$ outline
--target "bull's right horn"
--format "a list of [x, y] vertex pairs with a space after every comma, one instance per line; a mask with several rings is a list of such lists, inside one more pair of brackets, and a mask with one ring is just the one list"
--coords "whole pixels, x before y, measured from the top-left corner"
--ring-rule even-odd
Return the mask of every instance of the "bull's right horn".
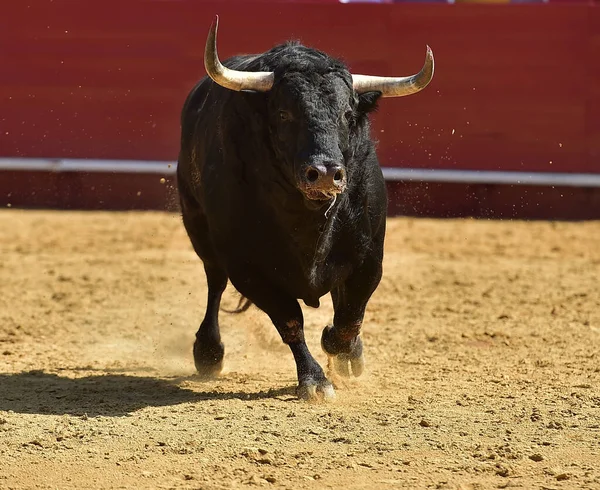
[[250, 90], [262, 92], [268, 91], [272, 88], [274, 81], [274, 72], [249, 72], [234, 70], [228, 68], [222, 65], [218, 57], [216, 38], [218, 26], [218, 14], [210, 29], [206, 44], [204, 62], [207, 73], [213, 81], [221, 86], [235, 91]]

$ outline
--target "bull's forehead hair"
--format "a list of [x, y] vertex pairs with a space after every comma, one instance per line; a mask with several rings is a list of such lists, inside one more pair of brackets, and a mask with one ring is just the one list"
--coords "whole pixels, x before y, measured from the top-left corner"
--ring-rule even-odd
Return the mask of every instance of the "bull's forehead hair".
[[339, 111], [347, 109], [353, 93], [347, 82], [342, 80], [337, 74], [330, 73], [323, 75], [312, 72], [305, 72], [291, 71], [283, 73], [280, 79], [276, 76], [274, 87], [269, 93], [269, 100], [272, 108], [279, 109], [283, 108], [290, 109], [295, 107], [306, 117], [317, 120], [324, 120], [337, 117]]
[[276, 77], [280, 76], [285, 73], [295, 72], [306, 73], [311, 73], [319, 75], [324, 75], [332, 73], [338, 73], [344, 78], [351, 79], [349, 72], [345, 64], [341, 61], [328, 55], [322, 51], [304, 46], [296, 41], [292, 41], [276, 46], [264, 54], [261, 58], [261, 71], [274, 71]]

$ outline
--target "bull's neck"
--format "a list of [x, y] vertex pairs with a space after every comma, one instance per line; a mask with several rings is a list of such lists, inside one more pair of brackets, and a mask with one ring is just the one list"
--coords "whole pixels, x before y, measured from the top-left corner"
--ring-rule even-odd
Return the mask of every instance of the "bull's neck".
[[251, 186], [256, 192], [255, 197], [260, 203], [260, 207], [271, 217], [270, 221], [276, 226], [287, 242], [298, 253], [302, 256], [302, 261], [312, 260], [317, 250], [317, 255], [327, 254], [330, 247], [328, 237], [332, 232], [332, 224], [340, 200], [330, 209], [329, 203], [322, 206], [311, 206], [311, 203], [307, 203], [303, 195], [297, 188], [280, 170], [281, 166], [277, 161], [270, 165], [264, 163], [259, 170], [254, 165], [247, 175], [251, 180]]
[[324, 262], [330, 251], [333, 238], [333, 223], [335, 219], [334, 209], [325, 215], [328, 206], [317, 210], [308, 209], [301, 201], [299, 207], [289, 206], [286, 210], [283, 206], [274, 210], [276, 220], [281, 230], [286, 236], [295, 254], [309, 274], [314, 274], [318, 266]]
[[333, 207], [328, 204], [318, 207], [311, 207], [300, 192], [294, 187], [284, 185], [276, 183], [260, 194], [264, 203], [280, 231], [293, 243], [293, 247], [303, 258], [303, 262], [309, 263], [320, 262], [326, 256], [330, 249], [331, 237], [333, 229], [332, 227], [339, 202], [335, 202]]
[[312, 236], [316, 240], [317, 236], [321, 234], [331, 220], [331, 210], [329, 204], [317, 207], [307, 203], [301, 193], [294, 189], [294, 192], [276, 199], [269, 200], [268, 205], [280, 226], [284, 228], [292, 235], [300, 234], [302, 236], [307, 238]]

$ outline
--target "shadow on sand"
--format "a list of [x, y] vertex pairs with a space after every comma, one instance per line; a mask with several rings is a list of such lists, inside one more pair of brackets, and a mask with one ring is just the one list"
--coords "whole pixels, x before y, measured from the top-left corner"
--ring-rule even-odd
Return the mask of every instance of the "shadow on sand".
[[241, 392], [195, 391], [178, 386], [182, 380], [203, 381], [195, 377], [168, 379], [117, 374], [94, 375], [77, 378], [70, 378], [40, 371], [32, 371], [12, 374], [0, 374], [0, 411], [11, 411], [24, 414], [68, 415], [107, 416], [122, 416], [146, 407], [171, 406], [191, 402], [200, 402], [210, 400], [242, 399], [246, 401], [275, 398], [289, 394], [294, 399], [294, 387], [258, 392]]

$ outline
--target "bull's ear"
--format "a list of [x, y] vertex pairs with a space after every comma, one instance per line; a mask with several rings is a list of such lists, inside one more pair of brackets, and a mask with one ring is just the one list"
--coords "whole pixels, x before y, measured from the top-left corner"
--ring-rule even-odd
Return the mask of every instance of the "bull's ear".
[[363, 115], [372, 112], [376, 111], [378, 107], [378, 101], [383, 92], [377, 91], [369, 91], [371, 92], [366, 92], [359, 95], [358, 107], [357, 109], [359, 113]]

